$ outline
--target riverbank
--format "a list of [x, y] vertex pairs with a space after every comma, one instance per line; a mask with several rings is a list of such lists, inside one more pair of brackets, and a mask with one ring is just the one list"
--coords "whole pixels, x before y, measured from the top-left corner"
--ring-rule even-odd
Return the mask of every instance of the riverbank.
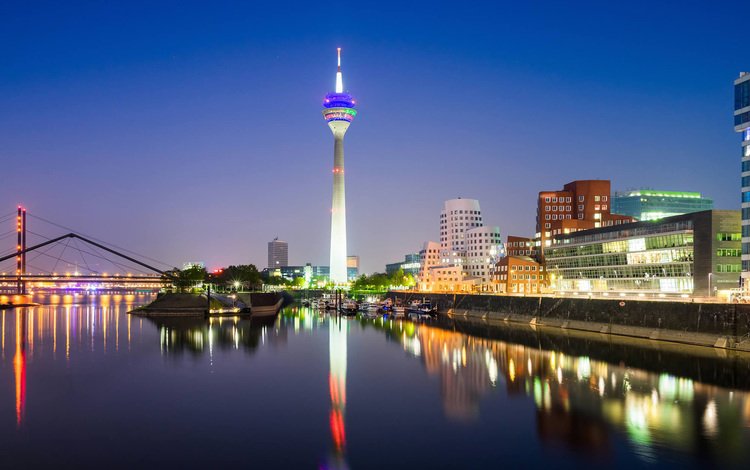
[[239, 293], [233, 296], [217, 294], [211, 294], [210, 306], [205, 294], [179, 293], [169, 293], [158, 296], [153, 302], [133, 310], [129, 313], [142, 316], [182, 316], [231, 315], [271, 315], [277, 313], [289, 296], [284, 292], [278, 293]]
[[390, 291], [386, 296], [406, 302], [416, 299], [426, 298], [439, 308], [440, 313], [451, 317], [498, 321], [528, 325], [534, 327], [558, 328], [564, 330], [575, 330], [607, 335], [612, 335], [745, 351], [750, 351], [750, 305], [668, 301], [654, 302], [633, 300], [572, 298], [496, 296], [461, 294], [436, 294]]

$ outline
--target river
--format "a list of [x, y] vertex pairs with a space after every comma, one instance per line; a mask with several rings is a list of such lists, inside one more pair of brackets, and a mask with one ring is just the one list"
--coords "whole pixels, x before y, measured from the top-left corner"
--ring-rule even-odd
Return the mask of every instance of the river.
[[261, 468], [384, 468], [579, 467], [585, 465], [624, 467], [750, 467], [750, 361], [747, 356], [641, 341], [615, 341], [600, 335], [570, 334], [497, 325], [440, 320], [432, 324], [368, 318], [339, 318], [298, 306], [285, 307], [274, 323], [264, 324], [237, 318], [178, 320], [157, 320], [127, 315], [127, 311], [150, 300], [147, 294], [81, 296], [46, 296], [41, 307], [2, 310], [0, 386], [0, 462], [4, 468], [65, 466], [118, 468], [250, 466]]

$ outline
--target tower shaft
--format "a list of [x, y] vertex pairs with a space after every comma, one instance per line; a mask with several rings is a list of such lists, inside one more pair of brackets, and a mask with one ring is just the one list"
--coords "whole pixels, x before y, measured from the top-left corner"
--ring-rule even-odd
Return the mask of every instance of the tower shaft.
[[344, 137], [348, 124], [341, 121], [336, 121], [329, 124], [333, 132], [334, 140], [333, 190], [332, 194], [330, 262], [330, 280], [336, 284], [342, 284], [347, 282], [347, 244], [346, 221], [345, 183], [344, 168]]

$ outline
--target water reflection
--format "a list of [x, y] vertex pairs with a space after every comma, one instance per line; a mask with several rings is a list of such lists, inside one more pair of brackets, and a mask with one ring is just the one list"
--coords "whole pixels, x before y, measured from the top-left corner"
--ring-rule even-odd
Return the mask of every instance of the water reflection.
[[329, 327], [329, 389], [331, 404], [329, 419], [330, 430], [334, 448], [334, 453], [328, 464], [327, 468], [347, 468], [345, 457], [346, 434], [345, 427], [346, 393], [347, 347], [348, 321], [340, 317], [331, 317]]
[[[497, 433], [498, 442], [523, 429], [503, 429], [524, 422], [533, 423], [531, 437], [548, 446], [608, 460], [620, 459], [624, 442], [643, 462], [660, 462], [666, 452], [687, 455], [709, 465], [750, 461], [750, 360], [745, 356], [718, 357], [711, 349], [701, 349], [704, 355], [688, 355], [666, 346], [641, 346], [604, 341], [601, 337], [552, 334], [528, 329], [450, 321], [423, 324], [378, 318], [345, 319], [295, 307], [285, 309], [273, 323], [261, 323], [246, 318], [144, 319], [125, 314], [139, 299], [113, 296], [91, 299], [89, 304], [71, 302], [42, 307], [2, 311], [0, 345], [9, 387], [1, 399], [9, 411], [0, 424], [14, 425], [11, 406], [14, 399], [16, 428], [40, 427], [42, 412], [58, 413], [46, 399], [61, 379], [50, 371], [86, 367], [95, 362], [114, 375], [123, 364], [104, 362], [118, 355], [129, 364], [137, 356], [141, 381], [126, 392], [131, 394], [159, 384], [160, 377], [180, 378], [175, 361], [157, 358], [206, 358], [192, 362], [186, 384], [217, 360], [227, 360], [222, 372], [203, 382], [222, 392], [233, 388], [240, 366], [244, 378], [272, 382], [289, 403], [296, 400], [298, 392], [317, 399], [296, 410], [295, 418], [310, 436], [324, 436], [314, 446], [324, 468], [347, 468], [349, 459], [356, 465], [362, 448], [372, 448], [363, 435], [372, 424], [359, 422], [365, 409], [378, 401], [362, 384], [373, 376], [357, 366], [363, 358], [404, 350], [408, 367], [399, 370], [421, 369], [436, 380], [399, 382], [398, 375], [382, 374], [397, 394], [401, 385], [426, 397], [417, 404], [388, 403], [406, 416], [415, 407], [429, 406], [430, 416], [438, 415], [436, 433], [488, 431]], [[239, 431], [274, 432], [275, 425], [290, 435], [289, 422], [275, 423], [279, 410], [288, 410], [263, 393], [266, 386], [254, 389], [273, 412], [264, 415], [255, 404], [235, 400], [228, 408], [217, 402], [211, 412], [224, 416], [221, 425], [232, 426], [232, 418], [241, 415]], [[160, 401], [133, 421], [143, 420], [144, 427], [159, 425], [147, 418], [172, 404]], [[317, 381], [301, 381], [300, 362], [314, 370]], [[190, 386], [179, 389], [185, 404], [197, 399]], [[328, 358], [313, 356], [305, 363], [298, 355], [324, 351], [326, 339]], [[254, 355], [266, 348], [280, 348], [280, 355]], [[253, 391], [252, 383], [246, 382], [239, 398]], [[204, 407], [175, 409], [194, 412], [197, 420]], [[497, 403], [519, 403], [510, 406], [519, 418]], [[216, 425], [211, 415], [202, 426]], [[389, 341], [362, 341], [375, 336]], [[428, 449], [437, 455], [449, 449]], [[496, 409], [507, 410], [504, 415], [492, 414]], [[371, 427], [385, 430], [382, 422]]]
[[[58, 327], [65, 329], [65, 358], [69, 361], [71, 350], [71, 338], [81, 346], [86, 338], [89, 351], [94, 351], [100, 340], [103, 352], [107, 353], [107, 342], [112, 333], [107, 331], [107, 323], [113, 320], [118, 326], [120, 317], [135, 306], [137, 301], [147, 302], [150, 296], [142, 295], [56, 295], [48, 296], [41, 294], [32, 299], [36, 302], [50, 301], [54, 306], [46, 305], [31, 307], [2, 310], [0, 334], [0, 356], [4, 360], [6, 356], [6, 337], [10, 328], [15, 346], [13, 352], [13, 377], [15, 389], [15, 405], [16, 425], [19, 429], [23, 423], [26, 410], [27, 384], [27, 367], [37, 357], [42, 357], [50, 352], [54, 361], [57, 355], [58, 343]], [[119, 350], [119, 325], [115, 331], [115, 350]], [[58, 325], [61, 321], [58, 315], [58, 308], [63, 308], [64, 324]], [[103, 324], [103, 331], [99, 333], [96, 328], [98, 324]], [[117, 299], [110, 305], [110, 297]]]
[[174, 354], [190, 353], [197, 356], [207, 351], [212, 356], [216, 348], [223, 350], [234, 349], [252, 353], [264, 344], [277, 344], [286, 342], [286, 329], [280, 327], [276, 323], [276, 318], [264, 319], [254, 319], [247, 317], [231, 316], [229, 317], [214, 317], [206, 318], [200, 317], [178, 318], [162, 317], [146, 318], [148, 322], [154, 324], [159, 332], [160, 346], [163, 353]]
[[[378, 320], [361, 320], [364, 325], [384, 330], [390, 338], [399, 341], [408, 353], [422, 361], [428, 373], [439, 376], [445, 414], [449, 418], [462, 421], [474, 421], [479, 418], [481, 398], [502, 386], [509, 396], [520, 395], [532, 397], [536, 408], [537, 433], [543, 442], [559, 443], [579, 452], [609, 454], [612, 450], [612, 429], [626, 435], [635, 452], [647, 461], [656, 461], [655, 448], [667, 448], [694, 454], [705, 459], [737, 461], [750, 458], [746, 444], [750, 441], [750, 394], [747, 390], [728, 389], [665, 373], [656, 373], [632, 367], [623, 362], [613, 364], [583, 356], [469, 335], [448, 328], [456, 328], [457, 324], [451, 323], [435, 326]], [[728, 367], [747, 369], [747, 358], [735, 357], [727, 360], [715, 359], [721, 370]], [[715, 370], [703, 370], [706, 377], [716, 377]], [[535, 337], [541, 333], [529, 330]]]

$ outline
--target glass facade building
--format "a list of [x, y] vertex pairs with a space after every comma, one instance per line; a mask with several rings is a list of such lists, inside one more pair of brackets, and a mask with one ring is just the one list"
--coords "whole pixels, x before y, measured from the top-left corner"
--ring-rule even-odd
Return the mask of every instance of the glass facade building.
[[713, 209], [713, 200], [702, 196], [699, 192], [666, 191], [645, 189], [617, 192], [613, 199], [612, 211], [616, 213], [633, 217], [640, 221], [656, 220], [666, 217]]
[[744, 280], [750, 277], [750, 73], [743, 72], [738, 79], [734, 81], [734, 120], [735, 130], [741, 134], [741, 196], [742, 218], [742, 276]]
[[420, 262], [421, 258], [419, 253], [412, 253], [410, 254], [406, 254], [403, 262], [392, 263], [386, 264], [386, 274], [392, 275], [402, 268], [405, 274], [411, 274], [416, 277], [419, 275], [421, 263]]
[[714, 295], [718, 291], [738, 287], [740, 271], [740, 211], [721, 211], [711, 210], [660, 219], [582, 231], [556, 237], [546, 259], [546, 265], [552, 290], [559, 292], [604, 293], [630, 293]]

